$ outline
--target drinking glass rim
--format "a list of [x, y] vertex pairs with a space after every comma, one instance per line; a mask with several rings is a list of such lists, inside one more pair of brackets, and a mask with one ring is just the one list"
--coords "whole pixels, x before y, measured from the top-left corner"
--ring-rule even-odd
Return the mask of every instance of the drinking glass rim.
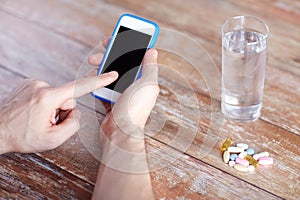
[[[257, 41], [253, 42], [247, 42], [246, 41], [247, 45], [251, 45], [259, 43], [267, 39], [269, 35], [269, 26], [262, 20], [256, 17], [252, 16], [244, 16], [240, 15], [242, 16], [236, 16], [228, 19], [223, 23], [221, 27], [222, 33], [222, 38], [223, 38], [225, 34], [224, 31], [224, 27], [231, 21], [238, 19], [246, 18], [251, 19], [253, 19], [257, 21], [263, 25], [266, 30], [266, 32], [267, 33], [263, 34], [263, 38]], [[229, 40], [234, 42], [234, 40], [227, 37], [225, 37]]]

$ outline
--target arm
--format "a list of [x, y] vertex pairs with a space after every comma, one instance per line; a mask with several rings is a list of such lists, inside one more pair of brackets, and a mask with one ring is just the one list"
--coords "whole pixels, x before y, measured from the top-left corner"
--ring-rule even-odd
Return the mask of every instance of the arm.
[[150, 174], [147, 161], [147, 156], [145, 148], [144, 133], [144, 127], [159, 93], [159, 88], [157, 82], [157, 75], [158, 71], [157, 62], [157, 50], [149, 50], [144, 57], [143, 66], [143, 73], [142, 77], [129, 87], [121, 96], [113, 107], [111, 112], [106, 116], [101, 125], [100, 140], [103, 146], [103, 153], [100, 167], [99, 168], [97, 180], [94, 191], [93, 198], [95, 200], [99, 199], [116, 200], [154, 199], [154, 195], [152, 189]]
[[[102, 162], [99, 168], [97, 181], [94, 189], [93, 199], [104, 199], [111, 200], [116, 199], [120, 200], [125, 199], [131, 200], [138, 199], [149, 200], [154, 198], [152, 190], [151, 180], [148, 167], [147, 158], [145, 152], [145, 145], [143, 141], [139, 139], [135, 139], [128, 137], [122, 141], [122, 144], [107, 144], [103, 146], [105, 147]], [[125, 149], [129, 152], [133, 152], [142, 154], [137, 160], [134, 155], [130, 156], [124, 156], [118, 148], [114, 147], [114, 145], [119, 146], [123, 146], [119, 148]], [[124, 133], [119, 130], [115, 130], [112, 134], [115, 134], [119, 136], [124, 136]], [[138, 172], [137, 167], [146, 171], [144, 172]], [[109, 143], [112, 141], [106, 141]]]

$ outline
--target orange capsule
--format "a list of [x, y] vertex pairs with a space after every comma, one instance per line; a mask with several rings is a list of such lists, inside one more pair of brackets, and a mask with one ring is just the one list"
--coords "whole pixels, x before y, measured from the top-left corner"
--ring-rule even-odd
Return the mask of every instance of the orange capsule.
[[233, 142], [232, 138], [230, 138], [226, 139], [220, 146], [220, 149], [221, 153], [222, 153], [227, 150], [227, 148], [233, 144]]
[[246, 155], [244, 158], [244, 159], [249, 161], [249, 164], [254, 166], [257, 167], [259, 163], [257, 163], [259, 162], [252, 157], [253, 156]]

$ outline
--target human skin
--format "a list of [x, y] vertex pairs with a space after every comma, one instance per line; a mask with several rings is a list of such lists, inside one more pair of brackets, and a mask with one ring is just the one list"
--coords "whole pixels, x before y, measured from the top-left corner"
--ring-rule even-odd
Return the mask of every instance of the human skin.
[[25, 153], [40, 152], [56, 148], [64, 142], [79, 130], [80, 111], [75, 108], [76, 104], [76, 98], [85, 95], [98, 88], [108, 85], [118, 78], [117, 72], [112, 72], [99, 76], [88, 77], [68, 83], [59, 87], [53, 87], [42, 81], [27, 79], [22, 82], [15, 90], [11, 92], [2, 104], [0, 108], [0, 154], [11, 152], [18, 152]]
[[[107, 113], [101, 125], [100, 138], [103, 148], [102, 158], [92, 199], [122, 200], [149, 199], [154, 199], [150, 175], [145, 147], [144, 134], [145, 125], [150, 113], [154, 106], [159, 93], [159, 89], [157, 81], [158, 77], [158, 70], [157, 61], [158, 53], [154, 48], [147, 51], [143, 61], [143, 66], [142, 77], [131, 85], [121, 96], [115, 104], [111, 107], [106, 104]], [[102, 59], [102, 54], [92, 56], [89, 60], [90, 64], [99, 65]], [[106, 48], [108, 40], [104, 40], [103, 44]]]
[[[154, 199], [145, 148], [144, 133], [144, 128], [147, 120], [159, 94], [159, 89], [157, 81], [157, 74], [158, 72], [157, 61], [158, 52], [154, 49], [147, 51], [143, 61], [143, 70], [142, 77], [130, 86], [120, 97], [113, 107], [105, 103], [108, 112], [101, 125], [100, 136], [100, 140], [103, 146], [103, 158], [101, 162], [93, 195], [93, 199]], [[27, 79], [14, 90], [8, 96], [1, 106], [0, 111], [0, 154], [11, 152], [29, 153], [47, 151], [55, 148], [62, 144], [69, 138], [79, 130], [80, 111], [76, 109], [76, 99], [97, 89], [108, 85], [117, 79], [118, 75], [115, 71], [98, 76], [91, 76], [65, 84], [59, 87], [54, 87], [42, 81]], [[98, 54], [89, 57], [89, 62], [98, 67], [104, 55]], [[127, 152], [129, 156], [123, 157], [122, 151]], [[104, 40], [104, 46], [107, 46], [107, 40]]]

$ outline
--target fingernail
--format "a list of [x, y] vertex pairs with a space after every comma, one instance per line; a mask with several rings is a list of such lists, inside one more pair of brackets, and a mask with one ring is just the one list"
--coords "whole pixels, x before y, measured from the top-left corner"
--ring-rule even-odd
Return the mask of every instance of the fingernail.
[[151, 53], [153, 57], [157, 59], [158, 57], [158, 51], [156, 49], [152, 49], [152, 52]]
[[112, 71], [107, 74], [112, 77], [117, 77], [118, 75], [119, 74], [115, 71]]

